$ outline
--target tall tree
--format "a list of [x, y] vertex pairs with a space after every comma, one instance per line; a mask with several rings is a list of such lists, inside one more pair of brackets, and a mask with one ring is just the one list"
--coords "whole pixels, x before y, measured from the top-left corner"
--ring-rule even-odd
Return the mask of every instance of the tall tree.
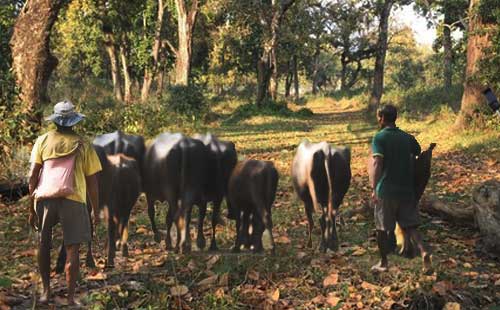
[[162, 30], [166, 4], [164, 4], [163, 0], [158, 0], [158, 5], [157, 18], [155, 28], [154, 41], [152, 51], [152, 55], [153, 61], [151, 65], [146, 67], [144, 71], [144, 76], [142, 89], [141, 94], [141, 101], [143, 102], [147, 101], [152, 83], [155, 76], [159, 68], [159, 61], [160, 51], [162, 44]]
[[260, 21], [263, 28], [263, 37], [261, 43], [261, 54], [257, 62], [257, 92], [256, 105], [261, 106], [266, 98], [270, 97], [275, 99], [277, 95], [278, 72], [277, 59], [277, 48], [278, 44], [280, 27], [285, 13], [296, 0], [271, 0], [270, 2], [266, 1], [257, 7]]
[[382, 97], [383, 90], [384, 70], [385, 60], [388, 43], [389, 19], [391, 10], [394, 4], [395, 0], [386, 0], [382, 1], [378, 1], [377, 6], [379, 20], [378, 33], [379, 31], [375, 56], [376, 54], [371, 96], [369, 100], [369, 109], [375, 109], [379, 105]]
[[200, 0], [194, 0], [188, 1], [184, 0], [175, 0], [178, 29], [178, 44], [177, 48], [167, 39], [166, 43], [175, 55], [175, 84], [180, 85], [187, 86], [189, 82], [191, 67], [193, 32], [196, 21], [200, 8]]
[[42, 115], [38, 108], [41, 104], [49, 102], [47, 91], [47, 87], [50, 76], [52, 72], [58, 64], [58, 60], [50, 52], [50, 36], [52, 28], [62, 7], [68, 2], [64, 0], [33, 0], [26, 2], [16, 21], [13, 34], [10, 42], [13, 60], [12, 67], [15, 73], [17, 84], [21, 90], [21, 98], [25, 107], [25, 112], [32, 116], [32, 120], [40, 124]]
[[481, 3], [481, 0], [471, 0], [469, 7], [469, 23], [468, 30], [467, 53], [466, 78], [464, 85], [464, 92], [462, 98], [460, 111], [455, 124], [458, 128], [464, 128], [470, 126], [477, 117], [481, 108], [484, 103], [482, 92], [485, 87], [479, 80], [479, 71], [481, 63], [485, 57], [485, 50], [491, 46], [492, 34], [492, 29], [495, 25], [484, 20], [483, 15], [477, 13]]

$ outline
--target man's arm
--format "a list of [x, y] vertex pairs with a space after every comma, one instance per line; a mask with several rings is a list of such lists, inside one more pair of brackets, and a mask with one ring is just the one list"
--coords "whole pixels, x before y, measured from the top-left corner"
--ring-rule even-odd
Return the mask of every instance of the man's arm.
[[93, 212], [94, 216], [94, 221], [97, 225], [99, 222], [99, 201], [98, 180], [97, 173], [96, 173], [89, 176], [86, 176], [86, 182], [88, 194]]
[[373, 156], [373, 157], [371, 162], [372, 166], [370, 170], [370, 177], [372, 189], [375, 191], [377, 185], [381, 177], [383, 169], [383, 157], [379, 156]]
[[28, 185], [29, 183], [29, 193], [32, 197], [37, 186], [39, 181], [39, 177], [42, 166], [41, 164], [33, 162], [30, 167], [29, 178]]

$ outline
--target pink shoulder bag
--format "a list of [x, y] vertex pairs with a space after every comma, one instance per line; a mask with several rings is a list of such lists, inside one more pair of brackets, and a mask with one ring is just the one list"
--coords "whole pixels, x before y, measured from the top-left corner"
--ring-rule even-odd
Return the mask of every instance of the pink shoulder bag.
[[51, 198], [62, 198], [74, 194], [74, 170], [76, 155], [78, 149], [69, 155], [44, 161], [38, 185], [34, 193], [34, 197], [38, 200], [41, 200]]

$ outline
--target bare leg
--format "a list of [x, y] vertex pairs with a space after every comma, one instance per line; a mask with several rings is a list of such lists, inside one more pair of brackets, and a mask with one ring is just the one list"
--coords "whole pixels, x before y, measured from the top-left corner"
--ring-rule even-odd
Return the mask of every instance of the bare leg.
[[415, 242], [421, 254], [423, 262], [423, 267], [424, 271], [428, 271], [432, 269], [431, 253], [430, 249], [424, 243], [420, 234], [417, 230], [416, 228], [412, 227], [413, 228], [408, 228], [402, 229], [407, 232], [408, 236]]
[[76, 286], [76, 282], [78, 277], [79, 271], [79, 248], [80, 244], [74, 244], [72, 245], [67, 245], [66, 247], [67, 255], [67, 259], [65, 268], [66, 274], [66, 279], [68, 287], [68, 305], [75, 305], [74, 295]]
[[50, 246], [41, 242], [39, 247], [38, 256], [38, 262], [40, 274], [41, 274], [43, 289], [40, 299], [40, 302], [44, 304], [48, 302], [50, 295]]
[[372, 271], [383, 272], [387, 271], [388, 264], [388, 260], [387, 256], [389, 253], [388, 237], [388, 233], [386, 231], [378, 230], [377, 231], [377, 240], [381, 258], [380, 262], [376, 265], [372, 267]]

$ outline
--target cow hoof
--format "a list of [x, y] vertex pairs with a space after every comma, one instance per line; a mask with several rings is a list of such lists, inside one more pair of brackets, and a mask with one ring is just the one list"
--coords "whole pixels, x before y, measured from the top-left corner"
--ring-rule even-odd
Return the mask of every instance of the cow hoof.
[[209, 248], [209, 251], [217, 251], [218, 249], [218, 248], [215, 242], [212, 242]]
[[60, 265], [62, 264], [57, 264], [55, 268], [56, 275], [57, 274], [62, 274], [64, 271], [64, 264]]
[[206, 244], [206, 240], [203, 238], [198, 238], [197, 241], [197, 247], [201, 250], [203, 250], [205, 248]]
[[308, 248], [312, 248], [312, 241], [310, 241], [312, 240], [308, 241], [307, 246]]
[[160, 243], [161, 241], [161, 237], [159, 233], [155, 233], [154, 236], [154, 238], [155, 242]]
[[121, 251], [122, 251], [122, 255], [123, 257], [127, 257], [129, 256], [128, 247], [124, 246]]
[[115, 267], [114, 260], [108, 260], [105, 266], [106, 269], [113, 269]]

